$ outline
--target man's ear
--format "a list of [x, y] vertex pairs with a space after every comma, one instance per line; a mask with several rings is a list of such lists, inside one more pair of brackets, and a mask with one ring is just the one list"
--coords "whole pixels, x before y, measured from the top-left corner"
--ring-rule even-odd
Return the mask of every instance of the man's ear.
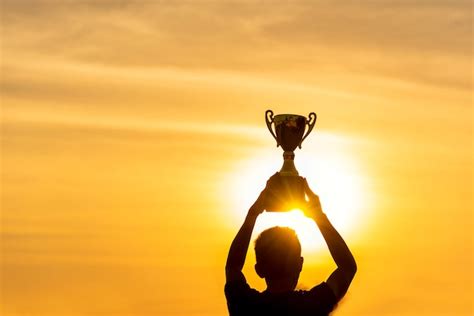
[[262, 270], [262, 268], [257, 262], [254, 267], [257, 274], [260, 278], [265, 278], [264, 274]]

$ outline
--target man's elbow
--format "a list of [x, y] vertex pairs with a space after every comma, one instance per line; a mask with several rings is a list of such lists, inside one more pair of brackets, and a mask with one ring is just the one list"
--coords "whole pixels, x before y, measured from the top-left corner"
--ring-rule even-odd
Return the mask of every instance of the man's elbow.
[[355, 275], [357, 271], [357, 265], [355, 261], [356, 260], [351, 260], [345, 264], [342, 268], [343, 272], [344, 270], [344, 275], [345, 275], [347, 279], [352, 280]]
[[348, 268], [347, 267], [348, 273], [351, 277], [351, 279], [354, 277], [357, 271], [357, 265], [355, 261], [356, 260], [352, 260], [352, 261]]
[[354, 277], [357, 271], [357, 264], [354, 262], [349, 269], [349, 273], [353, 276], [351, 277]]

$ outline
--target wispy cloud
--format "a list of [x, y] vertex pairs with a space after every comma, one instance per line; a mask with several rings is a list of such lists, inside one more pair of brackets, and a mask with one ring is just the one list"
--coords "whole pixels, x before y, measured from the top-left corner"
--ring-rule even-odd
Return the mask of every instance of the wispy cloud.
[[[79, 1], [57, 2], [41, 1], [35, 2], [5, 1], [3, 29], [5, 61], [16, 59], [20, 54], [35, 59], [65, 59], [80, 63], [91, 63], [120, 66], [169, 67], [193, 69], [214, 69], [245, 72], [265, 72], [295, 80], [301, 76], [321, 78], [340, 72], [346, 74], [371, 74], [377, 76], [388, 76], [409, 81], [428, 82], [466, 87], [469, 83], [468, 67], [471, 63], [472, 45], [472, 27], [469, 1], [435, 2], [397, 2], [389, 1], [329, 4], [304, 2], [295, 4], [214, 2], [128, 2], [109, 1], [96, 3]], [[439, 74], [438, 68], [446, 69], [448, 73]]]

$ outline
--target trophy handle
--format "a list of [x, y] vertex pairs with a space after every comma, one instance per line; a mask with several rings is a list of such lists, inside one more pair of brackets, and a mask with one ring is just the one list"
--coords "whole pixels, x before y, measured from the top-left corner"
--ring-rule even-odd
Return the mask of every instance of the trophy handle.
[[300, 150], [301, 149], [301, 145], [302, 143], [305, 139], [310, 133], [315, 125], [317, 119], [317, 115], [313, 112], [312, 112], [310, 113], [309, 114], [309, 119], [306, 124], [308, 125], [308, 129], [306, 133], [302, 139], [299, 145]]
[[277, 142], [277, 147], [280, 145], [276, 136], [274, 132], [271, 127], [271, 123], [272, 124], [274, 120], [273, 119], [273, 114], [274, 114], [272, 110], [267, 110], [265, 113], [265, 120], [268, 128], [270, 132]]

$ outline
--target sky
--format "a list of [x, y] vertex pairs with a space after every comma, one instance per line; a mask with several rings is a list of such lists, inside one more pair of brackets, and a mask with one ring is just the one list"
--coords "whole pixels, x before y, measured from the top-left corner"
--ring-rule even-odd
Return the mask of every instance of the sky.
[[[359, 268], [350, 290], [333, 315], [412, 316], [473, 315], [473, 214], [472, 3], [468, 1], [114, 1], [1, 0], [1, 110], [0, 313], [5, 316], [166, 315], [226, 315], [224, 267], [228, 248], [247, 211], [269, 177], [281, 167], [282, 152], [266, 128], [264, 111], [305, 115], [315, 111], [318, 116], [316, 127], [296, 153], [295, 166], [321, 197], [323, 208], [352, 250]], [[253, 236], [273, 224], [293, 226], [302, 240], [305, 263], [298, 288], [308, 288], [325, 280], [335, 267], [315, 225], [298, 214], [262, 214]], [[255, 260], [251, 244], [244, 272], [250, 285], [264, 291], [264, 283], [253, 270]]]

